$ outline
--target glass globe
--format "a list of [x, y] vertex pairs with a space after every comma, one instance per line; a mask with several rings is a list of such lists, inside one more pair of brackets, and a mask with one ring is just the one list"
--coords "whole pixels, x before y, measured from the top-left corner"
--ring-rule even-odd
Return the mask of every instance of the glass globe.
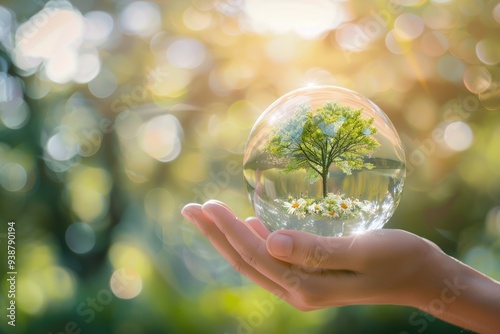
[[324, 236], [335, 236], [350, 235], [368, 230], [381, 228], [393, 214], [400, 200], [405, 177], [405, 156], [400, 139], [392, 123], [380, 108], [367, 98], [351, 90], [333, 86], [316, 86], [296, 90], [284, 95], [269, 106], [256, 122], [249, 136], [244, 154], [243, 171], [251, 201], [256, 214], [270, 230], [287, 229], [304, 231]]

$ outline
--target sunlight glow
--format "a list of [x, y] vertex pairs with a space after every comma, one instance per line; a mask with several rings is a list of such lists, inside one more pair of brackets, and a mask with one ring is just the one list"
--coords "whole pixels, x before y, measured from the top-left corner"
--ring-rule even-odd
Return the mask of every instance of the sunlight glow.
[[249, 0], [245, 2], [245, 11], [254, 30], [258, 32], [270, 31], [276, 33], [281, 33], [294, 32], [303, 38], [314, 39], [326, 31], [337, 27], [345, 20], [346, 16], [345, 10], [341, 4], [335, 1], [323, 0], [313, 0], [309, 1], [301, 0], [286, 1], [282, 0]]

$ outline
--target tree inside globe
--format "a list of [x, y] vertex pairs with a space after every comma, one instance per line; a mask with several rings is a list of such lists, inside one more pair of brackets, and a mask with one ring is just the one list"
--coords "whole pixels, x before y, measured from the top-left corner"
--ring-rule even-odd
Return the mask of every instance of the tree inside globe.
[[405, 158], [401, 142], [393, 125], [379, 107], [358, 93], [340, 87], [328, 86], [318, 86], [296, 90], [281, 97], [266, 110], [256, 122], [249, 136], [244, 157], [244, 175], [249, 192], [250, 199], [257, 215], [271, 231], [282, 229], [294, 229], [326, 236], [337, 236], [348, 235], [382, 227], [393, 214], [400, 200], [405, 176]]

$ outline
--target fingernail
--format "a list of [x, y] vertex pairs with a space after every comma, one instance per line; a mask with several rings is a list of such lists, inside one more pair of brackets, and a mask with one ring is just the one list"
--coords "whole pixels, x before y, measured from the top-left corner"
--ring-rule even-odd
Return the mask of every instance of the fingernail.
[[205, 202], [207, 203], [203, 204], [202, 209], [203, 213], [209, 217], [209, 218], [213, 220], [214, 216], [213, 212], [212, 214], [212, 209], [211, 207], [213, 204], [209, 202]]
[[196, 220], [195, 214], [192, 209], [190, 205], [188, 204], [182, 208], [181, 213], [186, 219], [192, 222], [195, 222]]
[[274, 255], [282, 257], [286, 257], [290, 255], [292, 250], [293, 242], [292, 238], [286, 235], [277, 233], [276, 234], [272, 234], [268, 240], [271, 253]]
[[202, 211], [209, 217], [213, 220], [214, 220], [215, 215], [213, 210], [215, 209], [215, 211], [217, 207], [225, 207], [222, 202], [215, 200], [214, 201], [213, 199], [206, 202], [202, 205]]

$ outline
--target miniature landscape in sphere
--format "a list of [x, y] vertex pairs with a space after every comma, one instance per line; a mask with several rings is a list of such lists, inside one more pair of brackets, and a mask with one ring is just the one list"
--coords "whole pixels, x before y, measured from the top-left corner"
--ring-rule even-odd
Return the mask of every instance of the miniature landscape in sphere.
[[405, 158], [401, 142], [394, 126], [378, 106], [358, 93], [340, 87], [330, 86], [317, 86], [300, 89], [289, 93], [280, 98], [267, 109], [256, 122], [249, 136], [244, 157], [244, 175], [252, 204], [256, 214], [270, 230], [288, 229], [304, 231], [324, 236], [337, 236], [348, 235], [383, 227], [395, 211], [401, 196], [405, 175]]

